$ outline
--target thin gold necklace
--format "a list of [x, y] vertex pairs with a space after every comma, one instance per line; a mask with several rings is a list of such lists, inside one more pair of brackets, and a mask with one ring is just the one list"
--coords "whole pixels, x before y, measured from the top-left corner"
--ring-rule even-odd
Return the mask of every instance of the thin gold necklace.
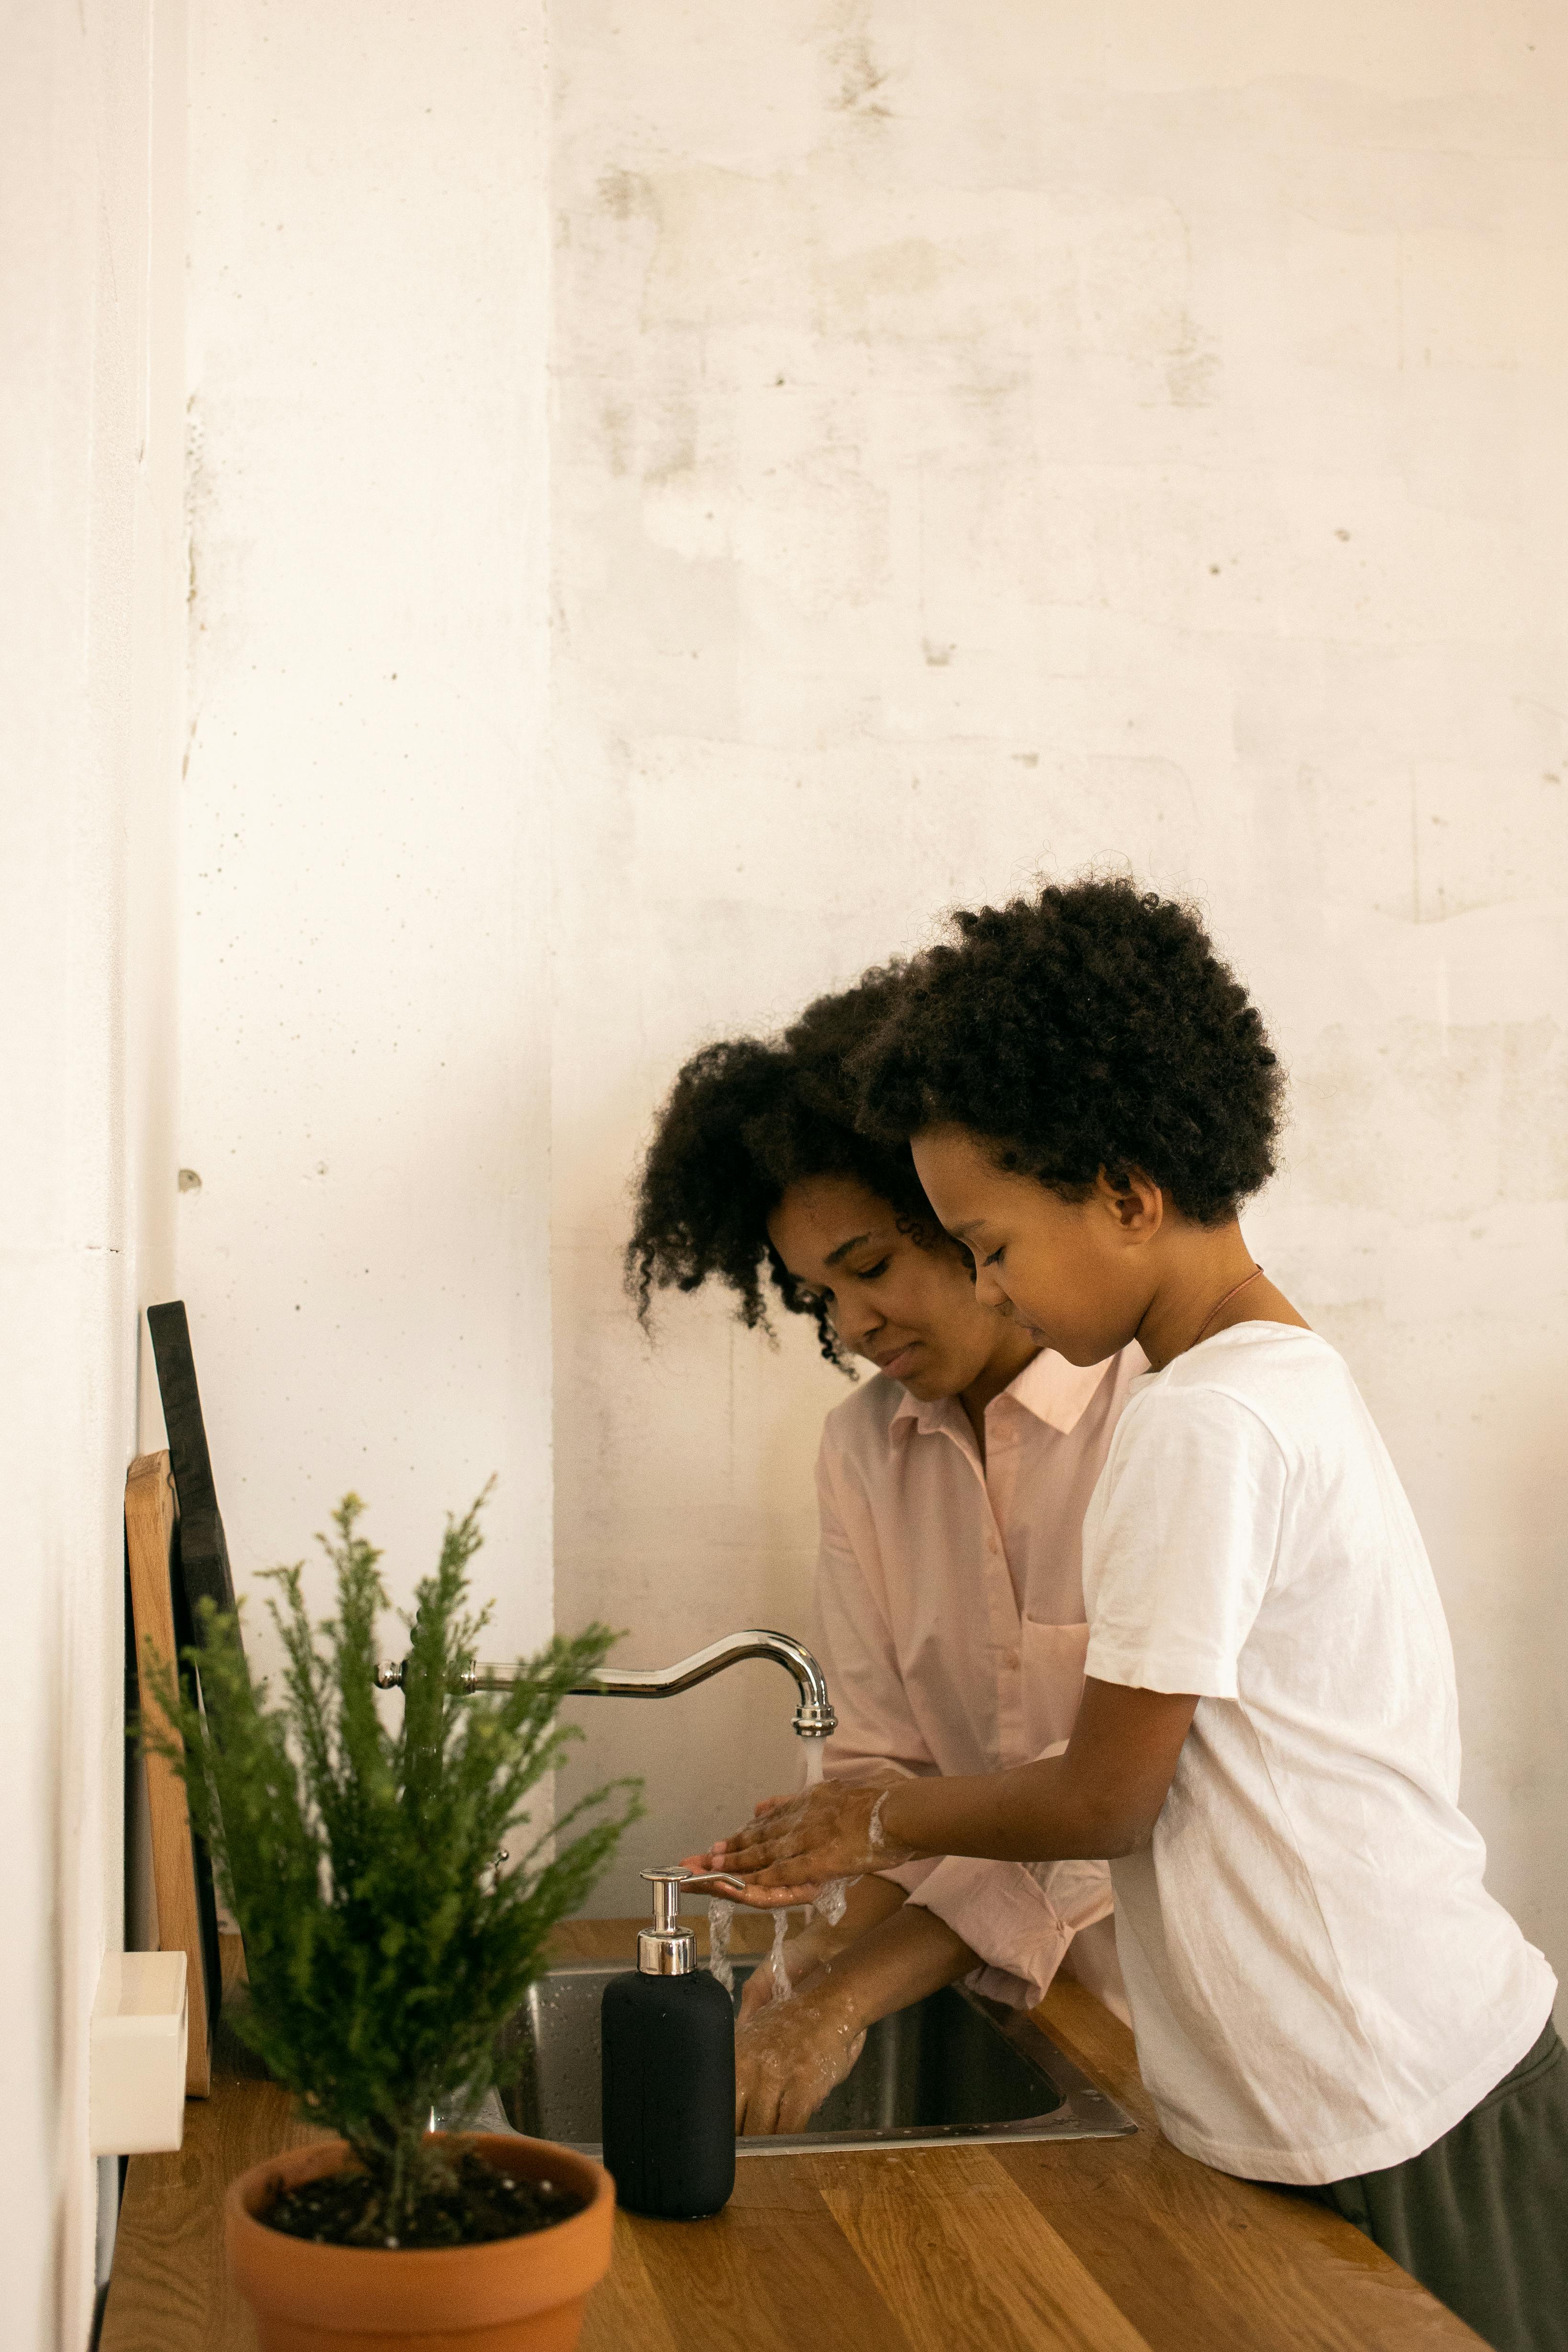
[[1195, 1347], [1201, 1340], [1209, 1325], [1226, 1304], [1262, 1275], [1264, 1270], [1260, 1265], [1255, 1264], [1250, 1273], [1225, 1294], [1209, 1310], [1189, 1347]]

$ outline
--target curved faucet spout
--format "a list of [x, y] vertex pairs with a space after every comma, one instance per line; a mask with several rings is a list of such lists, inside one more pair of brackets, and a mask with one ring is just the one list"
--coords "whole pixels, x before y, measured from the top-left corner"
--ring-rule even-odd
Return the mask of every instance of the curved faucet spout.
[[[732, 1633], [666, 1668], [603, 1667], [574, 1689], [573, 1695], [662, 1698], [687, 1690], [736, 1664], [752, 1658], [770, 1659], [784, 1666], [795, 1679], [800, 1696], [793, 1722], [797, 1736], [812, 1739], [826, 1738], [836, 1727], [837, 1720], [822, 1670], [811, 1654], [793, 1636], [763, 1629], [748, 1629]], [[510, 1686], [510, 1671], [476, 1662], [469, 1688], [498, 1689]]]
[[[799, 1700], [792, 1723], [798, 1737], [813, 1740], [827, 1738], [837, 1727], [822, 1669], [806, 1648], [792, 1636], [765, 1629], [746, 1629], [725, 1637], [666, 1668], [603, 1667], [573, 1689], [573, 1695], [661, 1698], [689, 1689], [737, 1663], [754, 1658], [771, 1659], [784, 1667], [798, 1685]], [[516, 1683], [515, 1668], [510, 1664], [475, 1661], [462, 1678], [464, 1693], [508, 1690]], [[402, 1662], [387, 1661], [378, 1666], [375, 1680], [381, 1688], [402, 1687]]]
[[600, 1668], [588, 1681], [576, 1686], [573, 1694], [661, 1697], [689, 1689], [736, 1663], [753, 1658], [773, 1659], [795, 1678], [800, 1696], [793, 1722], [797, 1736], [811, 1739], [826, 1738], [837, 1727], [822, 1669], [803, 1644], [789, 1635], [764, 1629], [748, 1629], [732, 1633], [665, 1669]]

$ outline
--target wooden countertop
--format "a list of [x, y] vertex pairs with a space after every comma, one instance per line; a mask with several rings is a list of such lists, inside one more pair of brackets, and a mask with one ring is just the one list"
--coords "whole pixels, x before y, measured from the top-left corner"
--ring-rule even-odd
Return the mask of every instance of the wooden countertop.
[[[1131, 2034], [1080, 1987], [1060, 1983], [1038, 2012], [1048, 2032], [1140, 2124], [1136, 2138], [743, 2159], [731, 2205], [708, 2221], [672, 2224], [617, 2214], [614, 2268], [588, 2305], [582, 2352], [1471, 2352], [1482, 2341], [1346, 2223], [1311, 2202], [1232, 2180], [1181, 2155], [1161, 2137], [1137, 2072]], [[131, 2160], [100, 2352], [255, 2352], [254, 2328], [224, 2273], [222, 2190], [238, 2170], [315, 2135], [290, 2117], [289, 2095], [274, 2084], [218, 2074], [210, 2100], [188, 2102], [183, 2149]], [[574, 1922], [558, 1935], [559, 1958], [629, 1958], [637, 1922]]]

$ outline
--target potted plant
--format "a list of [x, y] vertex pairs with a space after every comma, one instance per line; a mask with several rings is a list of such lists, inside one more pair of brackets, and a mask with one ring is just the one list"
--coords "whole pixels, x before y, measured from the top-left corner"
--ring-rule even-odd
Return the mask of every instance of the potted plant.
[[599, 1625], [519, 1663], [514, 1688], [464, 1697], [458, 1681], [489, 1613], [467, 1608], [468, 1564], [479, 1545], [479, 1502], [447, 1527], [437, 1571], [419, 1586], [408, 1632], [400, 1725], [389, 1728], [375, 1685], [377, 1618], [388, 1604], [375, 1551], [355, 1529], [363, 1505], [349, 1494], [334, 1513], [335, 1616], [311, 1626], [298, 1565], [272, 1571], [283, 1598], [268, 1604], [286, 1657], [281, 1704], [252, 1678], [235, 1621], [206, 1609], [197, 1652], [201, 1704], [155, 1661], [148, 1668], [157, 1707], [142, 1736], [175, 1761], [244, 1940], [249, 1990], [235, 2028], [332, 2137], [259, 2166], [232, 2184], [226, 2213], [229, 2262], [268, 2351], [459, 2343], [563, 2352], [577, 2340], [584, 2297], [608, 2264], [614, 2189], [603, 2168], [552, 2143], [510, 2136], [428, 2134], [432, 2107], [470, 2113], [493, 2082], [499, 2034], [545, 1964], [549, 1932], [584, 1899], [639, 1806], [637, 1783], [618, 1781], [585, 1799], [503, 1871], [497, 1853], [529, 1821], [524, 1801], [575, 1733], [555, 1722], [561, 1699], [602, 1660], [614, 1638]]

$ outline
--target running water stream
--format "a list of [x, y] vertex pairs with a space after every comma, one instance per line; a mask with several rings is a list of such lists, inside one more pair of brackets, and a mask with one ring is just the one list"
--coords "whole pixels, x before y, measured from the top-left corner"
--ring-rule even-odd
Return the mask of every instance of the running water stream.
[[[733, 1991], [734, 1975], [731, 1948], [735, 1903], [714, 1895], [709, 1902], [710, 1971], [728, 1993]], [[771, 2000], [784, 2001], [793, 1997], [794, 1988], [784, 1955], [790, 1906], [774, 1912], [773, 1946], [767, 1960], [772, 1983]], [[840, 1879], [826, 1883], [805, 1912], [806, 1926], [814, 1914], [831, 1927], [838, 1925], [846, 1913], [847, 1881]], [[807, 1790], [822, 1783], [824, 1764], [823, 1743], [815, 1739], [806, 1744], [803, 1784]]]
[[731, 1901], [713, 1895], [709, 1904], [710, 1971], [727, 1993], [732, 1993], [734, 1980], [730, 1951], [732, 1925], [736, 1905]]
[[774, 1916], [772, 1950], [769, 1962], [772, 1981], [771, 2000], [775, 2003], [789, 2000], [793, 1996], [793, 1985], [784, 1957], [784, 1948], [788, 1927], [788, 1906], [777, 1911]]

